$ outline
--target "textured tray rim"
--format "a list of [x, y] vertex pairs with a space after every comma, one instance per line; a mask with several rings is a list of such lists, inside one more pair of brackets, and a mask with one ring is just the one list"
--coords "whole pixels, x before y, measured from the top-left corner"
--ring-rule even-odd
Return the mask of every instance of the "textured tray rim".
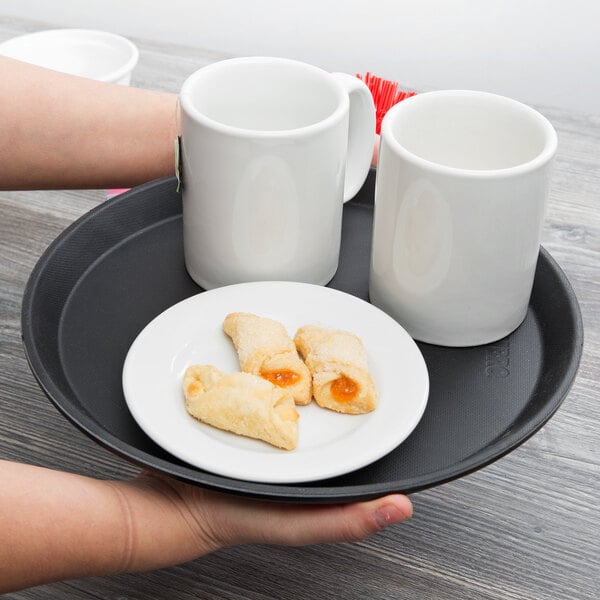
[[[569, 316], [572, 320], [573, 337], [569, 342], [569, 351], [561, 383], [527, 426], [502, 437], [502, 444], [494, 443], [482, 451], [448, 468], [429, 473], [426, 477], [414, 478], [410, 485], [399, 485], [403, 482], [388, 482], [351, 485], [328, 486], [293, 484], [266, 484], [227, 478], [170, 462], [131, 446], [100, 427], [85, 411], [74, 405], [48, 371], [39, 351], [35, 330], [35, 308], [36, 294], [42, 277], [61, 245], [91, 220], [108, 210], [112, 210], [116, 203], [123, 204], [140, 195], [157, 192], [174, 186], [174, 178], [166, 177], [137, 187], [94, 208], [67, 227], [48, 247], [35, 266], [26, 285], [22, 305], [22, 338], [26, 357], [33, 374], [44, 393], [60, 412], [78, 428], [101, 445], [132, 463], [144, 468], [153, 468], [182, 480], [216, 490], [270, 500], [305, 502], [335, 502], [367, 499], [394, 492], [412, 493], [446, 483], [479, 470], [508, 454], [535, 434], [553, 415], [562, 403], [573, 383], [578, 369], [583, 347], [583, 325], [579, 304], [568, 279], [557, 263], [544, 248], [540, 248], [540, 261], [556, 278], [569, 307]], [[175, 207], [171, 214], [162, 215], [163, 221], [177, 216], [180, 207]], [[373, 185], [374, 175], [372, 171], [368, 185]]]

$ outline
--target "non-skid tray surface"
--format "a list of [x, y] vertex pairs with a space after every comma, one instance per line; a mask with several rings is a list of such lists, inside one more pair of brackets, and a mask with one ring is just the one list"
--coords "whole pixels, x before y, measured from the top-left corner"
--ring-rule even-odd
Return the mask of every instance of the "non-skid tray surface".
[[[419, 343], [431, 377], [428, 407], [417, 428], [403, 444], [373, 464], [343, 476], [306, 484], [264, 484], [227, 478], [194, 468], [168, 454], [141, 431], [126, 407], [121, 384], [123, 361], [132, 342], [147, 323], [174, 303], [202, 291], [187, 275], [183, 261], [181, 203], [173, 177], [143, 185], [96, 208], [69, 227], [48, 249], [34, 269], [25, 292], [22, 315], [24, 346], [33, 372], [48, 397], [75, 424], [101, 444], [136, 463], [203, 486], [262, 498], [307, 502], [323, 502], [364, 499], [394, 491], [413, 492], [446, 482], [485, 466], [523, 443], [551, 417], [566, 395], [576, 373], [581, 353], [583, 334], [578, 303], [565, 276], [546, 251], [541, 250], [530, 307], [525, 321], [513, 334], [496, 343], [473, 348], [446, 348]], [[373, 170], [359, 195], [345, 206], [340, 267], [330, 286], [368, 300], [368, 274], [375, 174]]]

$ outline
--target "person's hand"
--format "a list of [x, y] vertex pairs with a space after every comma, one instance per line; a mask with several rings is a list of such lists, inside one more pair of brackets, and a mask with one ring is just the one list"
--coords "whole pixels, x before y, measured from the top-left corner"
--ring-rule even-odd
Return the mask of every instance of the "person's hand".
[[0, 593], [57, 580], [120, 572], [131, 572], [161, 568], [191, 560], [224, 547], [247, 543], [298, 545], [329, 542], [349, 542], [362, 539], [391, 524], [401, 522], [412, 515], [412, 505], [407, 497], [397, 494], [366, 502], [341, 505], [304, 505], [268, 502], [215, 492], [157, 474], [143, 473], [131, 481], [108, 481], [7, 461], [0, 460], [0, 478], [4, 490], [0, 497]]
[[188, 548], [188, 557], [178, 556], [177, 561], [229, 546], [247, 543], [262, 543], [295, 546], [331, 542], [351, 542], [361, 540], [390, 525], [403, 521], [412, 515], [412, 502], [404, 495], [394, 494], [366, 502], [328, 505], [280, 503], [252, 499], [215, 492], [168, 478], [144, 472], [140, 477], [125, 485], [143, 496], [145, 502], [150, 502], [148, 508], [154, 512], [170, 513], [176, 520], [171, 525], [178, 538], [176, 546], [181, 550]]

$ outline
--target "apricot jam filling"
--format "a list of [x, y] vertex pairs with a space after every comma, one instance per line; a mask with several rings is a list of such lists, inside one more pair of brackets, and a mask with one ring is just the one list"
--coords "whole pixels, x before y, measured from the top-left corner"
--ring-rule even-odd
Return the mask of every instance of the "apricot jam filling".
[[264, 370], [260, 372], [261, 377], [269, 381], [275, 385], [282, 387], [286, 387], [294, 384], [300, 379], [300, 375], [291, 370], [264, 371]]
[[330, 388], [332, 397], [339, 402], [350, 402], [358, 395], [359, 387], [355, 381], [343, 375], [342, 375], [331, 383], [331, 387]]

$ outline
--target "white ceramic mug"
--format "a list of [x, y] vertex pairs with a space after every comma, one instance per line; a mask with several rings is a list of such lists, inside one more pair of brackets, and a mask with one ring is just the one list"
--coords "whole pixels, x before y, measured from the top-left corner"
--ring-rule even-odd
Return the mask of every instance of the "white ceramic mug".
[[50, 69], [102, 81], [128, 86], [139, 58], [139, 50], [133, 42], [126, 38], [110, 32], [95, 30], [67, 28], [38, 31], [12, 38], [0, 44], [0, 54]]
[[376, 182], [374, 224], [370, 279], [370, 301], [397, 319], [415, 339], [444, 346], [473, 346], [495, 341], [513, 332], [525, 318], [535, 274], [552, 161], [557, 145], [556, 133], [547, 119], [531, 108], [512, 99], [484, 92], [452, 90], [419, 94], [396, 105], [385, 115], [381, 132], [381, 144]]
[[290, 280], [325, 285], [334, 275], [338, 265], [343, 202], [357, 194], [368, 174], [375, 136], [375, 112], [371, 92], [358, 78], [343, 74], [332, 74], [314, 66], [288, 59], [263, 57], [245, 57], [217, 62], [201, 69], [190, 76], [181, 88], [184, 249], [187, 270], [193, 279], [205, 289], [241, 282], [260, 280]]

